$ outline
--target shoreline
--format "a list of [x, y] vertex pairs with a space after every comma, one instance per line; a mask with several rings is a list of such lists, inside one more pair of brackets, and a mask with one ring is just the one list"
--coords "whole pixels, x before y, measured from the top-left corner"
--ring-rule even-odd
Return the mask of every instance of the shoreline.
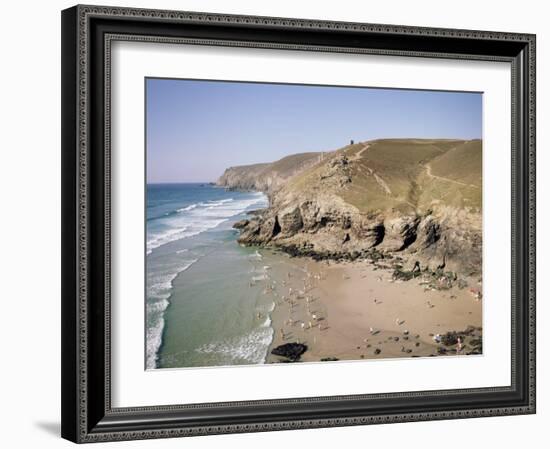
[[[417, 357], [458, 354], [481, 353], [481, 346], [469, 344], [477, 339], [481, 344], [482, 309], [481, 302], [475, 300], [469, 292], [470, 288], [480, 289], [475, 278], [455, 277], [451, 289], [439, 290], [433, 287], [437, 283], [436, 272], [403, 271], [400, 253], [382, 253], [373, 248], [368, 253], [368, 257], [345, 257], [344, 253], [335, 254], [336, 258], [322, 258], [293, 253], [280, 247], [248, 245], [238, 242], [237, 219], [260, 213], [263, 209], [248, 209], [226, 220], [235, 231], [230, 239], [237, 245], [245, 247], [261, 256], [253, 265], [255, 274], [236, 288], [273, 303], [273, 309], [266, 310], [256, 301], [256, 306], [248, 309], [250, 314], [244, 321], [255, 322], [256, 330], [264, 322], [271, 332], [270, 341], [259, 364], [281, 363], [295, 360], [272, 354], [273, 349], [288, 343], [307, 344], [307, 349], [298, 360], [303, 362]], [[162, 314], [164, 322], [159, 346], [155, 352], [156, 358], [155, 369], [163, 368], [162, 356], [171, 357], [171, 352], [162, 355], [168, 325], [166, 314], [171, 307], [171, 299], [185, 269], [172, 278], [168, 305]], [[463, 338], [463, 349], [458, 353], [456, 343], [445, 345], [433, 340], [436, 335], [451, 332], [463, 333], [469, 328], [471, 333]], [[206, 362], [203, 366], [225, 366]], [[438, 276], [450, 275], [441, 271]], [[202, 272], [209, 267], [201, 267]], [[259, 280], [253, 280], [259, 274]]]
[[[270, 277], [274, 284], [281, 284], [274, 293], [275, 306], [270, 315], [273, 337], [266, 354], [265, 364], [291, 361], [285, 357], [272, 354], [273, 349], [288, 343], [306, 344], [307, 349], [298, 360], [305, 362], [418, 357], [476, 354], [481, 354], [482, 320], [482, 303], [471, 294], [470, 289], [479, 286], [474, 278], [467, 278], [467, 285], [460, 288], [456, 285], [446, 290], [437, 290], [429, 286], [428, 281], [420, 277], [406, 281], [393, 279], [391, 270], [378, 268], [370, 261], [363, 260], [351, 262], [316, 261], [309, 258], [291, 258], [287, 256], [286, 266], [291, 268], [286, 272], [286, 280], [276, 269]], [[271, 249], [259, 248], [260, 253], [267, 252]], [[461, 338], [461, 342], [454, 341], [457, 334]]]
[[[183, 233], [190, 219], [193, 233], [166, 241], [146, 252], [147, 274], [145, 297], [146, 315], [146, 327], [145, 364], [148, 369], [160, 369], [178, 364], [179, 351], [190, 351], [183, 341], [185, 331], [181, 332], [182, 282], [188, 283], [193, 276], [188, 272], [195, 272], [203, 257], [209, 257], [208, 252], [204, 253], [204, 248], [217, 248], [216, 252], [223, 251], [224, 243], [223, 238], [236, 242], [236, 237], [231, 226], [235, 219], [246, 216], [248, 210], [265, 207], [268, 198], [261, 192], [247, 192], [250, 194], [226, 194], [221, 191], [213, 194], [204, 194], [173, 202], [166, 211], [162, 210], [156, 214], [164, 220], [177, 218], [180, 222], [168, 229], [174, 234]], [[201, 215], [201, 208], [216, 211], [215, 217], [211, 214]], [[216, 230], [227, 230], [222, 239], [218, 241]], [[147, 244], [156, 235], [147, 233]], [[215, 342], [206, 340], [201, 341], [202, 346]], [[192, 313], [200, 313], [201, 307], [192, 309]], [[208, 187], [220, 190], [217, 186], [208, 185]], [[216, 313], [210, 315], [215, 319]], [[211, 308], [216, 307], [210, 303]], [[198, 291], [200, 287], [195, 286]]]

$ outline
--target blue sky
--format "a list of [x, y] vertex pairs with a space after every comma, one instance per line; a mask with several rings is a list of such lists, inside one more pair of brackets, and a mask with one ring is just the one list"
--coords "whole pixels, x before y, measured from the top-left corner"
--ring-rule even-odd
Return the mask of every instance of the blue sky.
[[456, 138], [465, 139], [482, 138], [482, 94], [473, 93], [339, 87], [160, 79], [148, 78], [146, 82], [147, 146], [147, 179], [148, 183], [163, 182], [197, 182], [214, 181], [230, 166], [273, 161], [290, 154], [313, 151], [331, 151], [347, 145], [352, 138], [355, 142], [379, 138]]

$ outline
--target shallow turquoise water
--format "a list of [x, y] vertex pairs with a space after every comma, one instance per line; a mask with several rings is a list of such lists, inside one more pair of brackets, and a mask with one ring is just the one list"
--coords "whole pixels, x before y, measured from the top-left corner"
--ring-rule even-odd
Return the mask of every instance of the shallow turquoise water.
[[[236, 242], [237, 233], [231, 227], [234, 222], [246, 216], [246, 211], [268, 206], [264, 194], [249, 192], [232, 192], [206, 184], [159, 184], [147, 186], [146, 331], [145, 359], [147, 368], [186, 366], [202, 366], [241, 363], [257, 363], [261, 350], [255, 344], [256, 352], [229, 348], [242, 347], [238, 339], [267, 341], [271, 329], [262, 308], [271, 306], [262, 303], [248, 284], [252, 272], [257, 269], [258, 255], [253, 249], [241, 248]], [[260, 321], [254, 313], [255, 306], [265, 320]], [[240, 291], [239, 280], [243, 280], [246, 289]]]

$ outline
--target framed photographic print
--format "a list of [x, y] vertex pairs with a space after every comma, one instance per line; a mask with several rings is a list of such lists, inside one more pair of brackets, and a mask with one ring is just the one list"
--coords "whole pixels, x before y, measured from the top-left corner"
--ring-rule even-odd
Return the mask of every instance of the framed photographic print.
[[535, 413], [535, 35], [91, 6], [76, 6], [62, 12], [62, 225], [62, 435], [75, 443]]

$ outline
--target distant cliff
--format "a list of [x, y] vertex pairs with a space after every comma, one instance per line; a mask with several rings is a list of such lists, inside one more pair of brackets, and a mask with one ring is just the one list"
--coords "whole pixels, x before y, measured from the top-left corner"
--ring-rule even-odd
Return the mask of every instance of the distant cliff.
[[352, 259], [384, 254], [403, 259], [404, 269], [450, 270], [467, 274], [479, 274], [481, 269], [482, 227], [481, 140], [385, 139], [351, 145], [332, 152], [296, 154], [272, 163], [228, 168], [217, 184], [234, 189], [250, 189], [266, 192], [270, 198], [270, 207], [261, 213], [235, 225], [241, 232], [239, 240], [242, 244], [278, 247], [295, 255], [305, 255], [317, 258]]
[[320, 160], [322, 153], [302, 153], [288, 156], [272, 163], [264, 163], [251, 165], [231, 167], [225, 170], [224, 174], [219, 178], [216, 184], [232, 190], [251, 190], [260, 191], [266, 193], [269, 197], [283, 186], [286, 181], [312, 166]]

